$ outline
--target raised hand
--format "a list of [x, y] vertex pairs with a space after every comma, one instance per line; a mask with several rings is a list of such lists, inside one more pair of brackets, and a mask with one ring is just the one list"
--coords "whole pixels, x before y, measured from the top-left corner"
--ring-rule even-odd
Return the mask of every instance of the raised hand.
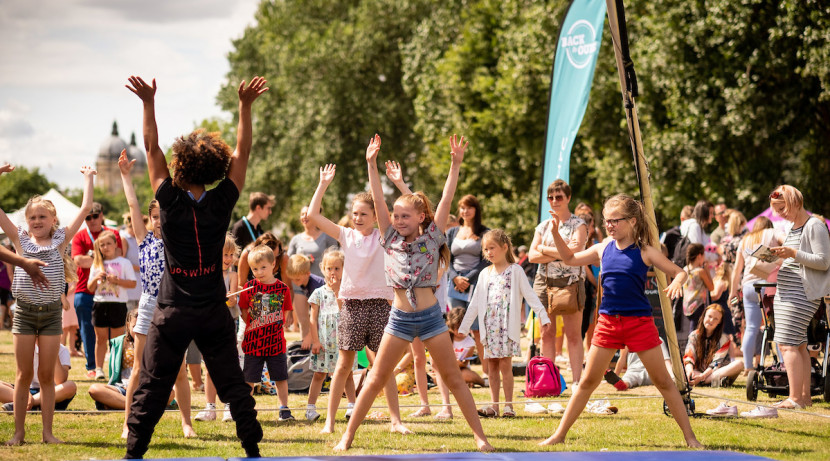
[[335, 176], [336, 164], [328, 164], [320, 168], [320, 183], [328, 186], [333, 180]]
[[559, 226], [561, 222], [561, 218], [558, 215], [554, 210], [550, 210], [549, 212], [551, 216], [551, 234], [558, 233]]
[[371, 138], [366, 150], [366, 158], [367, 162], [375, 162], [380, 149], [381, 143], [381, 139], [379, 135], [375, 134], [373, 138]]
[[93, 176], [97, 174], [97, 170], [90, 166], [82, 166], [80, 170], [81, 173], [85, 176], [90, 177], [88, 176]]
[[0, 174], [7, 173], [8, 173], [14, 170], [16, 168], [10, 164], [8, 164], [8, 163], [1, 166], [0, 167]]
[[469, 142], [464, 140], [466, 139], [462, 135], [459, 141], [456, 134], [455, 134], [450, 138], [451, 148], [452, 163], [461, 163], [463, 160], [465, 151], [469, 143]]
[[238, 88], [238, 95], [241, 103], [250, 105], [262, 94], [270, 89], [264, 85], [268, 82], [262, 77], [254, 77], [246, 88], [244, 79], [240, 84]]
[[129, 160], [128, 155], [127, 157], [126, 149], [123, 149], [119, 157], [118, 161], [118, 165], [122, 175], [129, 175], [133, 167], [137, 160], [138, 159]]
[[385, 162], [386, 172], [387, 177], [389, 178], [391, 182], [396, 183], [402, 180], [402, 171], [401, 167], [399, 163], [395, 161], [390, 160]]
[[138, 96], [143, 102], [153, 102], [157, 88], [155, 79], [152, 80], [152, 86], [147, 84], [141, 77], [132, 76], [128, 78], [130, 85], [125, 85], [125, 87]]

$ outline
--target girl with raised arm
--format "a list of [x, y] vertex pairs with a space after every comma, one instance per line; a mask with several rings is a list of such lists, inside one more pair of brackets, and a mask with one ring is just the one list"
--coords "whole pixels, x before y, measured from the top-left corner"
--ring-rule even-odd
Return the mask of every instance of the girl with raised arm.
[[[694, 436], [683, 401], [666, 368], [660, 347], [661, 341], [652, 317], [652, 308], [645, 294], [646, 275], [650, 266], [655, 266], [673, 279], [665, 290], [673, 299], [682, 294], [682, 285], [688, 275], [664, 256], [659, 248], [655, 248], [650, 240], [642, 205], [630, 197], [619, 193], [607, 200], [603, 210], [604, 222], [610, 238], [585, 250], [574, 253], [559, 233], [553, 232], [553, 240], [564, 264], [569, 266], [602, 265], [602, 296], [597, 323], [582, 380], [570, 399], [556, 432], [539, 445], [563, 444], [568, 431], [585, 407], [592, 393], [600, 383], [616, 351], [625, 347], [638, 354], [654, 384], [662, 394], [689, 447], [698, 448], [702, 446]], [[554, 228], [559, 225], [560, 215], [551, 211]]]
[[[67, 227], [59, 228], [56, 208], [52, 202], [36, 195], [29, 200], [25, 208], [25, 216], [28, 229], [14, 225], [4, 211], [0, 209], [0, 227], [12, 242], [18, 254], [25, 258], [36, 259], [48, 264], [42, 270], [48, 281], [48, 288], [39, 283], [20, 267], [15, 268], [12, 289], [17, 305], [12, 328], [15, 359], [17, 366], [14, 396], [14, 410], [15, 432], [6, 445], [18, 445], [23, 443], [25, 438], [25, 422], [30, 385], [34, 375], [34, 364], [35, 345], [38, 344], [38, 371], [42, 400], [42, 442], [47, 443], [62, 443], [52, 432], [55, 398], [54, 370], [58, 357], [59, 341], [62, 330], [62, 304], [61, 299], [67, 279], [74, 276], [75, 268], [65, 249], [92, 208], [94, 169], [85, 166], [80, 169], [84, 176], [84, 190], [81, 208], [77, 216]], [[0, 174], [13, 171], [14, 167], [7, 164], [0, 167]]]
[[454, 135], [450, 140], [452, 161], [441, 199], [434, 215], [428, 198], [421, 192], [403, 195], [397, 199], [391, 216], [385, 203], [377, 167], [377, 156], [382, 142], [376, 134], [365, 151], [375, 211], [382, 236], [380, 243], [386, 251], [385, 262], [387, 284], [394, 288], [394, 302], [372, 371], [358, 398], [354, 411], [347, 428], [335, 450], [344, 451], [350, 448], [356, 431], [383, 385], [388, 382], [396, 365], [414, 338], [419, 337], [432, 353], [433, 365], [440, 373], [444, 382], [455, 396], [460, 408], [472, 430], [479, 450], [492, 452], [493, 448], [488, 442], [482, 428], [473, 398], [459, 370], [446, 324], [443, 319], [444, 309], [438, 303], [434, 293], [438, 280], [437, 273], [440, 260], [448, 261], [449, 253], [444, 232], [457, 184], [460, 168], [467, 144], [462, 136], [460, 140]]
[[[248, 457], [259, 457], [258, 444], [262, 437], [262, 429], [256, 418], [255, 403], [239, 365], [234, 324], [226, 302], [226, 291], [222, 270], [222, 253], [232, 211], [243, 187], [252, 141], [251, 105], [267, 89], [264, 78], [254, 77], [248, 86], [244, 81], [239, 84], [237, 144], [235, 152], [215, 133], [208, 133], [200, 129], [177, 139], [173, 145], [172, 176], [159, 144], [154, 108], [156, 83], [149, 84], [139, 77], [132, 76], [127, 87], [143, 101], [144, 137], [150, 180], [160, 211], [160, 235], [163, 242], [166, 261], [159, 288], [158, 307], [149, 326], [139, 377], [129, 418], [126, 458], [141, 458], [147, 450], [154, 428], [163, 414], [168, 396], [178, 374], [188, 345], [193, 339], [201, 351], [220, 398], [229, 405], [237, 426], [237, 434]], [[206, 186], [218, 181], [216, 187], [206, 191]]]

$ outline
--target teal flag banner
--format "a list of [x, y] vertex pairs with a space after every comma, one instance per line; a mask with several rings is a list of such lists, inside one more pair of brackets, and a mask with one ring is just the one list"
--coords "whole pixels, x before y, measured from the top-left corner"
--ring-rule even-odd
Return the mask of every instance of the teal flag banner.
[[549, 113], [547, 123], [539, 215], [540, 222], [548, 218], [550, 206], [547, 200], [547, 186], [559, 177], [569, 183], [569, 169], [571, 150], [587, 106], [601, 41], [606, 12], [606, 0], [574, 0], [569, 7], [561, 27], [556, 51], [554, 56]]

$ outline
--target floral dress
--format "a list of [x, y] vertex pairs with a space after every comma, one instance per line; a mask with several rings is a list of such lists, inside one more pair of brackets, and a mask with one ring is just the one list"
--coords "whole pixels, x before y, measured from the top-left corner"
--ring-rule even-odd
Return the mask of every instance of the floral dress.
[[339, 348], [337, 338], [337, 327], [339, 316], [339, 307], [337, 301], [337, 296], [329, 286], [325, 285], [313, 291], [308, 300], [309, 304], [314, 304], [320, 307], [317, 320], [318, 328], [318, 336], [322, 349], [316, 354], [311, 354], [311, 369], [315, 372], [322, 372], [333, 373], [339, 356]]
[[521, 356], [520, 344], [510, 339], [508, 334], [509, 330], [509, 314], [511, 294], [511, 273], [516, 265], [511, 265], [500, 274], [496, 274], [490, 277], [487, 289], [487, 303], [484, 320], [484, 327], [486, 331], [484, 349], [484, 358], [501, 358], [517, 356]]

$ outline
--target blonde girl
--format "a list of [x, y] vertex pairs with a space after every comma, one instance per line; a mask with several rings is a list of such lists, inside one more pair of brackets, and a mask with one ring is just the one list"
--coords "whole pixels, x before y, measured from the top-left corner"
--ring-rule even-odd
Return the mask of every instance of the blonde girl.
[[494, 417], [499, 415], [499, 390], [503, 386], [505, 399], [503, 417], [515, 417], [515, 412], [512, 405], [513, 397], [513, 373], [512, 358], [521, 356], [520, 341], [521, 331], [521, 313], [525, 299], [540, 319], [543, 331], [547, 330], [550, 320], [541, 302], [530, 285], [522, 268], [515, 263], [512, 244], [508, 235], [502, 229], [494, 229], [485, 233], [482, 239], [482, 251], [486, 259], [492, 263], [480, 273], [479, 281], [473, 293], [469, 307], [459, 330], [460, 335], [467, 335], [475, 319], [479, 320], [481, 339], [484, 349], [482, 358], [488, 362], [491, 398], [494, 404], [478, 410], [479, 416]]
[[[340, 305], [342, 301], [338, 299], [344, 266], [345, 256], [341, 250], [329, 250], [324, 253], [320, 265], [321, 272], [325, 279], [325, 285], [315, 290], [308, 299], [310, 309], [311, 361], [311, 369], [315, 372], [309, 390], [306, 419], [312, 422], [316, 421], [321, 415], [316, 411], [316, 402], [326, 376], [335, 371], [338, 358], [338, 346], [337, 339]], [[346, 378], [346, 392], [349, 403], [353, 405], [355, 401], [355, 388], [351, 373]]]
[[[609, 238], [585, 250], [574, 253], [558, 233], [553, 233], [554, 241], [564, 263], [570, 266], [578, 266], [602, 264], [602, 285], [603, 295], [599, 310], [599, 316], [582, 379], [571, 398], [561, 421], [554, 434], [539, 445], [550, 445], [564, 442], [568, 431], [584, 408], [592, 393], [600, 383], [616, 350], [625, 347], [638, 354], [654, 384], [662, 394], [689, 447], [702, 447], [692, 430], [684, 403], [665, 366], [660, 346], [661, 342], [651, 314], [652, 309], [645, 295], [646, 275], [650, 266], [654, 265], [673, 280], [665, 290], [672, 299], [680, 296], [687, 273], [675, 265], [651, 242], [642, 206], [639, 202], [624, 194], [618, 194], [607, 200], [602, 212]], [[552, 211], [553, 224], [558, 225], [560, 217]]]
[[380, 242], [386, 251], [385, 263], [387, 284], [394, 288], [394, 304], [374, 364], [373, 370], [359, 397], [347, 428], [335, 450], [344, 451], [350, 448], [356, 432], [381, 388], [392, 376], [393, 370], [414, 338], [420, 338], [431, 352], [434, 367], [439, 371], [444, 382], [455, 396], [459, 406], [473, 432], [478, 450], [493, 451], [484, 433], [475, 407], [475, 403], [458, 367], [447, 327], [443, 319], [444, 310], [433, 293], [439, 281], [437, 274], [440, 260], [446, 262], [449, 257], [445, 233], [447, 220], [455, 192], [462, 160], [468, 143], [454, 135], [450, 140], [452, 162], [440, 201], [434, 215], [430, 202], [422, 192], [403, 195], [396, 200], [392, 214], [387, 209], [377, 168], [377, 156], [382, 142], [376, 134], [367, 148], [366, 157], [375, 211], [382, 236]]
[[[62, 332], [62, 307], [61, 296], [64, 292], [67, 276], [76, 270], [66, 254], [66, 248], [92, 208], [94, 168], [83, 166], [80, 171], [84, 176], [84, 189], [82, 206], [78, 214], [66, 228], [59, 228], [56, 209], [50, 201], [37, 196], [31, 198], [24, 209], [28, 230], [14, 225], [4, 211], [0, 209], [0, 227], [9, 238], [20, 256], [49, 263], [42, 270], [48, 281], [48, 288], [34, 281], [21, 267], [15, 268], [12, 290], [18, 306], [13, 321], [12, 333], [17, 369], [15, 381], [14, 404], [15, 431], [7, 445], [19, 445], [25, 441], [25, 420], [29, 395], [29, 387], [33, 378], [35, 345], [39, 344], [38, 371], [42, 400], [42, 441], [46, 443], [62, 443], [52, 432], [52, 425], [55, 401], [54, 371], [58, 355], [60, 336]], [[2, 165], [0, 169], [0, 174], [10, 172], [15, 168], [10, 165]]]

